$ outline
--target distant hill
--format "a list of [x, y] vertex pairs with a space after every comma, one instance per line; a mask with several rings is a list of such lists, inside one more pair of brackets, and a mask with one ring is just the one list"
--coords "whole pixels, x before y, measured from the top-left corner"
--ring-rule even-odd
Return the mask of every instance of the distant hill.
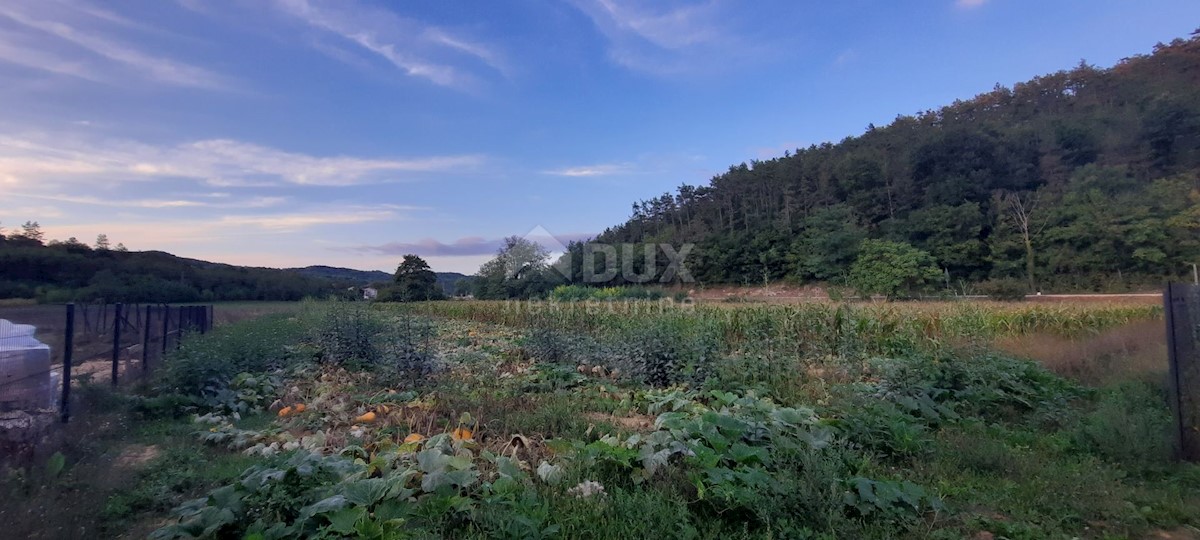
[[363, 286], [381, 282], [391, 281], [393, 275], [382, 271], [369, 271], [319, 265], [287, 269], [307, 276], [326, 279], [341, 283]]
[[[360, 286], [385, 284], [391, 282], [393, 278], [392, 274], [381, 271], [367, 271], [336, 267], [318, 265], [301, 268], [288, 269], [307, 276], [326, 279], [342, 284]], [[454, 295], [458, 281], [469, 276], [455, 272], [434, 272], [437, 276], [437, 282], [447, 295]]]
[[112, 249], [94, 249], [75, 240], [42, 242], [39, 238], [28, 238], [15, 234], [0, 238], [0, 298], [34, 298], [43, 302], [87, 301], [132, 302], [177, 302], [243, 300], [297, 300], [307, 297], [326, 297], [332, 295], [347, 295], [346, 289], [330, 279], [279, 269], [237, 266], [180, 257], [160, 251], [137, 252]]

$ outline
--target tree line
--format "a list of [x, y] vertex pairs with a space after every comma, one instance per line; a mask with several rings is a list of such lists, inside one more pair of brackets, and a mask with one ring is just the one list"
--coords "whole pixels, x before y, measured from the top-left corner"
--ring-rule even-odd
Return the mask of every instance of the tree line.
[[179, 302], [241, 300], [299, 300], [306, 297], [353, 296], [348, 288], [329, 280], [310, 277], [283, 270], [234, 266], [182, 258], [159, 251], [131, 252], [119, 243], [112, 247], [107, 236], [101, 233], [92, 246], [74, 239], [46, 241], [38, 223], [30, 221], [7, 235], [0, 229], [0, 298], [27, 298], [45, 302], [87, 301], [132, 302]]
[[861, 135], [785, 153], [782, 157], [733, 166], [703, 186], [682, 185], [674, 192], [633, 204], [631, 218], [599, 235], [594, 242], [696, 244], [688, 269], [700, 282], [750, 284], [779, 281], [848, 283], [853, 265], [870, 239], [904, 244], [928, 255], [942, 276], [939, 282], [962, 285], [1002, 279], [1019, 280], [1027, 290], [1117, 290], [1140, 287], [1191, 274], [1191, 264], [1200, 262], [1200, 30], [1191, 37], [1156, 46], [1152, 54], [1131, 57], [1106, 70], [1086, 64], [990, 92], [934, 110], [899, 116], [887, 127], [869, 126]]

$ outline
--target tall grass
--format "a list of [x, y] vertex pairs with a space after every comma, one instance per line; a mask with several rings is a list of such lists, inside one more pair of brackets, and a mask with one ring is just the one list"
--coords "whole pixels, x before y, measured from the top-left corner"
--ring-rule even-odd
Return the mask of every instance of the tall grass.
[[1016, 305], [991, 302], [967, 303], [855, 304], [818, 303], [794, 305], [761, 305], [739, 306], [677, 304], [666, 299], [656, 302], [639, 301], [566, 303], [550, 302], [433, 302], [393, 307], [432, 316], [522, 328], [539, 327], [586, 334], [645, 327], [664, 320], [714, 329], [729, 350], [766, 345], [785, 348], [797, 353], [825, 355], [891, 354], [910, 350], [915, 346], [951, 344], [1038, 333], [1067, 337], [1093, 334], [1133, 322], [1161, 318], [1162, 307], [1150, 305], [1052, 305], [1038, 304]]

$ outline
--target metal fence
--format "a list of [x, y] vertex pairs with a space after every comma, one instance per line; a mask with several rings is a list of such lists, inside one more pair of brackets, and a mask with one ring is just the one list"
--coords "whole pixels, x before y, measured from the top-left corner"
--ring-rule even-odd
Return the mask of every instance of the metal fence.
[[[86, 381], [109, 380], [113, 386], [145, 377], [154, 367], [164, 362], [169, 351], [178, 347], [189, 333], [203, 334], [212, 328], [213, 320], [213, 305], [174, 306], [147, 304], [79, 304], [0, 307], [0, 318], [17, 325], [0, 326], [0, 344], [14, 342], [31, 330], [24, 325], [36, 326], [32, 336], [49, 347], [49, 378], [56, 380], [57, 408], [62, 422], [67, 422], [71, 414], [71, 387]], [[33, 385], [26, 375], [34, 372], [40, 377], [46, 374], [36, 366], [18, 368], [0, 365], [0, 410], [10, 410], [22, 403], [22, 399], [5, 400], [5, 394], [22, 398], [27, 387], [33, 390], [40, 382]], [[29, 356], [40, 364], [45, 358]]]
[[1200, 462], [1200, 285], [1169, 284], [1164, 295], [1170, 368], [1170, 400], [1174, 415], [1177, 444], [1180, 459], [1196, 462]]

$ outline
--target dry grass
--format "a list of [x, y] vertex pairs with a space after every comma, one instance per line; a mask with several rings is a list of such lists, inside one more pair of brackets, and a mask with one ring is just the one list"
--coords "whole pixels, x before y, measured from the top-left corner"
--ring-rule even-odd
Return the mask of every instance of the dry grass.
[[1110, 329], [1091, 336], [1068, 338], [1042, 333], [997, 338], [994, 343], [996, 347], [1011, 354], [1035, 360], [1056, 373], [1092, 386], [1100, 386], [1124, 380], [1142, 380], [1159, 382], [1168, 370], [1166, 341], [1163, 321], [1151, 321], [1136, 322]]

